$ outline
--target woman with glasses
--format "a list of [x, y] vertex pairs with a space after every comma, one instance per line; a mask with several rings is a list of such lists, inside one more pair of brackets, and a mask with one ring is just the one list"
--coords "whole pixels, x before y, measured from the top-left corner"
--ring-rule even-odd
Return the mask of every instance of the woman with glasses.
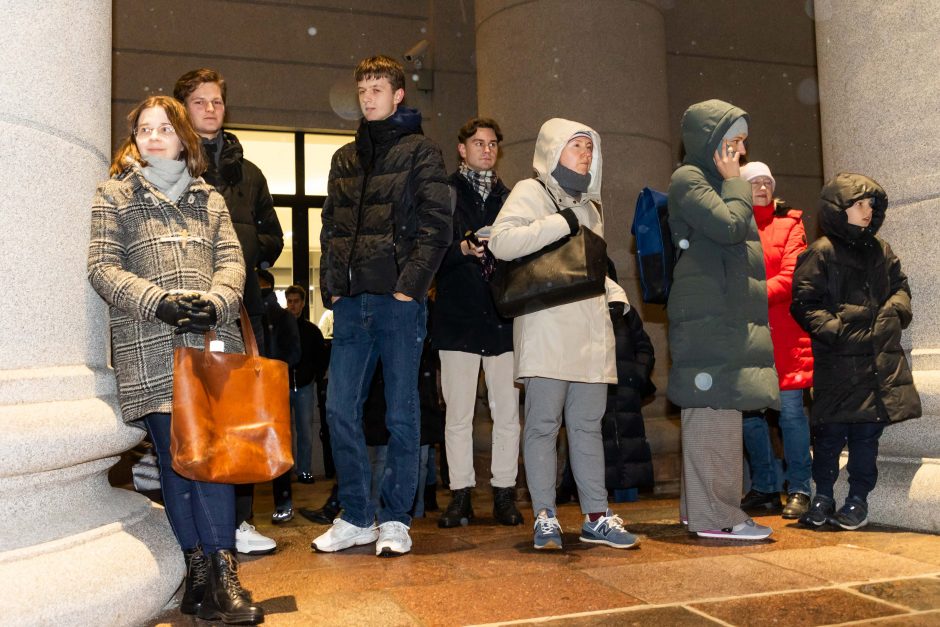
[[[763, 250], [769, 310], [768, 314], [776, 369], [779, 377], [781, 405], [779, 424], [783, 441], [785, 466], [783, 478], [787, 485], [787, 502], [782, 512], [784, 519], [798, 519], [808, 510], [810, 502], [812, 468], [809, 425], [803, 404], [804, 390], [813, 385], [813, 359], [810, 337], [799, 326], [790, 313], [793, 278], [798, 256], [807, 246], [801, 211], [790, 208], [783, 200], [774, 197], [775, 181], [768, 166], [755, 160], [741, 167], [740, 176], [751, 184], [753, 211]], [[751, 489], [743, 499], [741, 507], [746, 511], [780, 511], [776, 460], [771, 445], [768, 425], [763, 411], [745, 412], [743, 423], [744, 444], [750, 467]]]
[[128, 116], [130, 132], [114, 156], [110, 169], [111, 178], [99, 185], [93, 202], [87, 274], [93, 287], [110, 306], [112, 356], [123, 420], [150, 432], [158, 457], [164, 501], [171, 527], [184, 552], [187, 569], [181, 612], [233, 624], [255, 624], [263, 621], [263, 611], [239, 585], [234, 547], [234, 491], [231, 485], [198, 482], [181, 477], [172, 468], [170, 450], [170, 419], [173, 385], [173, 351], [176, 346], [203, 347], [203, 334], [213, 328], [227, 353], [244, 350], [236, 325], [245, 277], [242, 253], [222, 196], [200, 178], [206, 166], [200, 143], [182, 104], [167, 96], [153, 96], [138, 104]]

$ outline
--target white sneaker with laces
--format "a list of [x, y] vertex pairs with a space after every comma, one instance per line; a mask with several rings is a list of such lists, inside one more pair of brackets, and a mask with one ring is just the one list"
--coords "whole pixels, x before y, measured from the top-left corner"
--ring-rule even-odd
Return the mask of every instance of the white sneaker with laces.
[[260, 555], [271, 553], [276, 549], [277, 544], [273, 539], [263, 535], [257, 531], [255, 527], [247, 522], [242, 522], [235, 532], [236, 551], [241, 554]]
[[379, 525], [378, 532], [378, 540], [376, 544], [376, 555], [382, 557], [390, 557], [399, 556], [410, 552], [412, 545], [412, 541], [409, 535], [409, 527], [401, 522], [395, 521], [389, 521]]
[[335, 552], [355, 546], [368, 544], [376, 541], [378, 537], [378, 530], [374, 524], [367, 527], [358, 527], [340, 518], [336, 518], [330, 528], [314, 540], [311, 545], [312, 549], [319, 552]]

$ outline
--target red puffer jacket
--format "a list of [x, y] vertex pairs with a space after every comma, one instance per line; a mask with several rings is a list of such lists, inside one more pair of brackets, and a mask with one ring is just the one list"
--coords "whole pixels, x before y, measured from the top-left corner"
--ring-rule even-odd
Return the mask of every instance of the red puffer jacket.
[[774, 349], [775, 366], [778, 372], [781, 390], [803, 389], [813, 385], [813, 361], [810, 337], [797, 324], [790, 313], [793, 274], [798, 255], [807, 247], [801, 211], [774, 205], [754, 206], [753, 210], [763, 250], [766, 271], [769, 308], [769, 321]]

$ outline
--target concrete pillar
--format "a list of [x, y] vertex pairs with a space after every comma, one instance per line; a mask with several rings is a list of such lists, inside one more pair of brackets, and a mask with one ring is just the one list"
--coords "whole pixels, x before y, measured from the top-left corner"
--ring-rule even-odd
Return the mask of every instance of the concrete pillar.
[[564, 0], [475, 0], [479, 114], [497, 119], [505, 135], [498, 171], [508, 185], [531, 175], [533, 151], [539, 128], [548, 118], [559, 117], [585, 122], [599, 132], [602, 140], [605, 231], [609, 254], [617, 266], [620, 283], [627, 291], [632, 305], [639, 307], [657, 352], [656, 384], [660, 391], [658, 401], [644, 408], [648, 436], [654, 451], [657, 488], [666, 491], [678, 491], [678, 422], [669, 416], [664, 394], [668, 361], [664, 309], [660, 306], [645, 307], [640, 297], [630, 230], [636, 197], [644, 185], [666, 190], [673, 160], [668, 112], [664, 19], [657, 1], [587, 0], [572, 2]]
[[[816, 0], [815, 15], [824, 168], [827, 179], [841, 171], [866, 173], [885, 187], [890, 201], [886, 220], [879, 234], [891, 244], [908, 276], [913, 296], [914, 321], [904, 336], [905, 349], [910, 349], [915, 380], [924, 405], [925, 417], [889, 427], [882, 436], [878, 466], [880, 474], [877, 488], [870, 498], [870, 518], [877, 523], [940, 532], [940, 268], [936, 256], [936, 241], [940, 233], [940, 176], [935, 165], [940, 157], [940, 117], [934, 104], [940, 94], [940, 59], [936, 36], [940, 26], [940, 6], [930, 0], [903, 0], [887, 3], [870, 0], [860, 2]], [[847, 489], [843, 476], [841, 484], [843, 497]]]
[[116, 402], [114, 379], [106, 364], [107, 312], [88, 284], [85, 274], [91, 200], [96, 183], [106, 177], [110, 150], [111, 2], [107, 0], [0, 1], [6, 33], [0, 41], [0, 66], [5, 70], [0, 95], [0, 200], [4, 225], [0, 232], [0, 291], [3, 295], [0, 355], [0, 575], [5, 623], [43, 625], [139, 624], [160, 611], [181, 581], [184, 563], [163, 510], [136, 493], [110, 487], [106, 474], [121, 452], [137, 444], [144, 432], [122, 424]]

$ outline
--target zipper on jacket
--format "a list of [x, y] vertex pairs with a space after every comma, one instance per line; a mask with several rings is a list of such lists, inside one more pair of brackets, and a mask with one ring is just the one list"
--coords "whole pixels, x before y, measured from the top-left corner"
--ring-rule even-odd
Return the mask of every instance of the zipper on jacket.
[[[880, 380], [878, 375], [877, 356], [877, 352], [875, 340], [875, 329], [877, 318], [877, 309], [873, 314], [870, 326], [870, 342], [872, 350], [873, 366], [873, 374], [875, 378], [875, 396], [877, 408], [884, 413], [885, 418], [882, 420], [881, 412], [876, 412], [877, 422], [890, 422], [890, 417], [884, 404], [882, 396]], [[879, 302], [875, 297], [871, 280], [867, 279], [866, 284], [872, 304]]]
[[352, 281], [351, 266], [357, 242], [361, 227], [362, 213], [365, 192], [369, 174], [364, 172], [360, 192], [357, 211], [357, 220], [352, 242], [347, 263], [347, 291], [352, 293]]

